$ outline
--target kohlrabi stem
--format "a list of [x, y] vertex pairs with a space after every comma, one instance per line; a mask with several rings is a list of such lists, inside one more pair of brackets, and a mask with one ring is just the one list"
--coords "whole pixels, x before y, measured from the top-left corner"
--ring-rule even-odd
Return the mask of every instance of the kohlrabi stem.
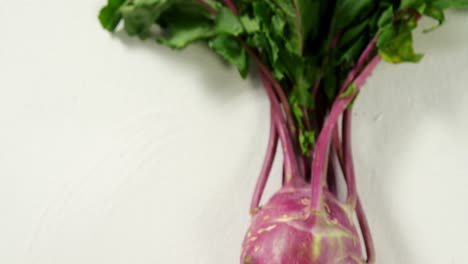
[[[368, 45], [361, 55], [356, 65], [354, 74], [355, 75], [351, 77], [351, 80], [355, 78], [353, 77], [361, 70], [364, 65], [366, 61], [366, 60], [370, 59], [371, 56], [375, 49], [377, 41], [377, 36], [375, 36]], [[345, 90], [348, 87], [344, 87]]]
[[[355, 208], [359, 224], [365, 245], [367, 257], [366, 263], [371, 264], [375, 264], [375, 252], [373, 240], [369, 225], [358, 193], [356, 191], [356, 204]], [[335, 152], [342, 151], [337, 147], [342, 145], [338, 133], [340, 132], [336, 129], [334, 133], [337, 135], [335, 140], [333, 140], [333, 145], [337, 144], [338, 146], [330, 150], [335, 153], [339, 159], [339, 154]], [[347, 175], [345, 173], [345, 180], [349, 188], [349, 177], [355, 178], [354, 166], [352, 166], [349, 171]], [[343, 134], [343, 145], [350, 144], [351, 134], [346, 135], [348, 132], [344, 133]], [[346, 111], [343, 118], [346, 119], [352, 119], [351, 111]], [[350, 156], [348, 160], [352, 161], [352, 153], [351, 146], [347, 147], [343, 146], [343, 148], [348, 148]], [[348, 122], [349, 128], [349, 132], [352, 129], [351, 122]], [[342, 162], [341, 167], [343, 171], [346, 170]], [[333, 194], [333, 190], [330, 185], [329, 189]], [[349, 138], [348, 143], [345, 143], [346, 138]], [[349, 190], [348, 188], [348, 194]]]
[[375, 264], [375, 252], [373, 240], [368, 222], [358, 193], [356, 189], [356, 182], [355, 171], [353, 161], [352, 147], [351, 143], [352, 117], [352, 113], [351, 108], [345, 111], [343, 118], [343, 147], [345, 154], [346, 178], [348, 189], [348, 203], [355, 205], [356, 211], [357, 216], [361, 231], [364, 241], [366, 249], [367, 259], [366, 263], [371, 264]]
[[244, 47], [250, 56], [255, 62], [261, 73], [266, 77], [273, 87], [275, 92], [279, 99], [286, 115], [286, 119], [289, 129], [290, 136], [292, 137], [293, 142], [296, 142], [295, 136], [297, 135], [296, 126], [295, 128], [292, 112], [290, 107], [289, 102], [283, 89], [279, 83], [275, 80], [270, 71], [265, 64], [264, 64], [253, 50], [244, 43]]
[[365, 83], [368, 78], [372, 73], [375, 68], [381, 60], [381, 59], [378, 55], [373, 58], [372, 58], [368, 64], [354, 81], [353, 83], [356, 85], [356, 89], [354, 93], [350, 96], [346, 98], [345, 99], [344, 97], [345, 101], [349, 101], [348, 104], [353, 100], [355, 96], [359, 91]]
[[[322, 187], [323, 175], [330, 143], [331, 134], [339, 118], [353, 99], [355, 95], [362, 86], [380, 60], [380, 57], [375, 56], [368, 64], [364, 70], [360, 74], [353, 82], [356, 88], [352, 95], [344, 97], [342, 95], [350, 85], [359, 69], [355, 69], [350, 72], [350, 76], [345, 83], [333, 105], [319, 136], [314, 153], [312, 164], [312, 180], [311, 186], [312, 190], [311, 207], [312, 210], [317, 210], [321, 209]], [[373, 49], [367, 50], [362, 54], [370, 57]], [[360, 60], [363, 64], [367, 59], [362, 58]], [[360, 66], [358, 62], [358, 67]]]
[[286, 127], [283, 120], [283, 116], [278, 113], [274, 113], [276, 114], [275, 120], [276, 118], [276, 123], [283, 152], [285, 171], [284, 185], [292, 184], [294, 185], [299, 181], [297, 181], [301, 176], [296, 156], [292, 147], [293, 146]]
[[366, 263], [370, 264], [374, 264], [376, 260], [375, 257], [375, 251], [374, 244], [371, 232], [365, 212], [362, 206], [361, 200], [360, 199], [358, 195], [357, 200], [356, 212], [361, 231], [364, 241], [366, 249], [367, 260]]
[[262, 80], [271, 103], [272, 110], [272, 114], [275, 121], [276, 126], [283, 151], [284, 160], [285, 168], [285, 184], [290, 184], [288, 183], [296, 184], [299, 177], [300, 179], [300, 173], [298, 168], [298, 164], [289, 132], [284, 121], [284, 117], [279, 104], [274, 93], [270, 79], [262, 71], [261, 76]]
[[226, 5], [229, 7], [234, 14], [238, 15], [238, 10], [236, 6], [232, 0], [225, 0]]
[[347, 182], [348, 191], [347, 200], [348, 203], [354, 206], [356, 203], [357, 195], [356, 186], [356, 182], [352, 154], [351, 128], [352, 124], [351, 121], [352, 113], [350, 108], [343, 113], [342, 130], [343, 130], [342, 137], [344, 157], [344, 169], [343, 169]]
[[[361, 70], [363, 66], [373, 53], [374, 52], [377, 40], [377, 35], [370, 42], [361, 55], [355, 68], [351, 70], [340, 91], [337, 98], [333, 104], [329, 115], [322, 128], [316, 144], [312, 161], [311, 178], [312, 197], [311, 202], [311, 209], [316, 210], [320, 209], [322, 192], [322, 180], [327, 153], [330, 142], [330, 136], [341, 114], [352, 100], [354, 95], [341, 98], [341, 96], [348, 88], [355, 77]], [[360, 75], [361, 78], [358, 77], [355, 82], [356, 90], [359, 90], [365, 80], [370, 74], [373, 69], [380, 60], [381, 59], [376, 55]]]
[[276, 122], [273, 116], [273, 107], [271, 107], [270, 132], [268, 144], [266, 153], [262, 168], [258, 179], [256, 185], [253, 195], [250, 208], [250, 212], [252, 215], [258, 210], [263, 193], [270, 174], [271, 170], [274, 160], [276, 152], [278, 140], [278, 134], [276, 126]]

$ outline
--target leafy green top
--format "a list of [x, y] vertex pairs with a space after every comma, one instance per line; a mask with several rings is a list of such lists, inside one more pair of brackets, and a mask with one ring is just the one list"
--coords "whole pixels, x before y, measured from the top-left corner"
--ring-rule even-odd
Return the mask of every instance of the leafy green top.
[[99, 18], [103, 27], [110, 31], [114, 31], [123, 19], [124, 29], [129, 35], [144, 39], [151, 38], [174, 49], [181, 49], [194, 42], [200, 41], [207, 43], [210, 48], [236, 67], [244, 79], [248, 73], [250, 57], [256, 56], [256, 61], [262, 63], [279, 83], [287, 98], [294, 125], [298, 130], [294, 135], [303, 152], [307, 153], [314, 141], [317, 127], [310, 124], [319, 122], [314, 120], [314, 110], [320, 106], [325, 111], [338, 95], [338, 91], [348, 74], [355, 66], [359, 57], [368, 44], [377, 37], [376, 52], [386, 61], [391, 63], [418, 62], [423, 56], [414, 51], [412, 32], [416, 27], [419, 17], [426, 16], [436, 19], [439, 25], [444, 22], [444, 11], [449, 8], [461, 8], [468, 7], [468, 0], [273, 0], [235, 0], [236, 10], [232, 12], [222, 0], [108, 0], [107, 5], [100, 11]]

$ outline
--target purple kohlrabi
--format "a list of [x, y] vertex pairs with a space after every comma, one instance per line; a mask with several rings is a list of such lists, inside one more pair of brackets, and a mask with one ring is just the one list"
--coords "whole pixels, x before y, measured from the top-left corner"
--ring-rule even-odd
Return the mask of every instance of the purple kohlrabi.
[[305, 183], [303, 187], [297, 188], [289, 186], [285, 186], [270, 199], [261, 209], [254, 213], [251, 225], [244, 240], [242, 250], [241, 263], [246, 264], [360, 264], [365, 263], [362, 257], [362, 252], [359, 234], [354, 224], [354, 208], [350, 205], [341, 202], [336, 199], [334, 194], [324, 190], [323, 195], [323, 210], [310, 210], [311, 193], [309, 185]]

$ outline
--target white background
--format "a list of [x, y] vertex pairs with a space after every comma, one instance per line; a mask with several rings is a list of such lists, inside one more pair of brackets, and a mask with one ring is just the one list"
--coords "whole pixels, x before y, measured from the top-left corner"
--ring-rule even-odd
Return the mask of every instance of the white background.
[[[261, 165], [268, 133], [268, 103], [258, 80], [241, 80], [236, 72], [203, 47], [192, 47], [182, 53], [177, 53], [149, 42], [145, 43], [124, 37], [114, 37], [101, 30], [95, 17], [103, 1], [16, 0], [0, 2], [0, 264], [109, 264], [154, 263], [237, 264], [241, 241], [249, 221], [248, 207], [253, 186]], [[360, 189], [375, 238], [379, 264], [464, 264], [468, 263], [468, 101], [468, 15], [460, 12], [451, 12], [446, 27], [431, 34], [417, 36], [418, 49], [428, 54], [420, 65], [380, 65], [366, 86], [356, 106], [354, 143]], [[279, 166], [275, 167], [270, 193], [279, 182]]]

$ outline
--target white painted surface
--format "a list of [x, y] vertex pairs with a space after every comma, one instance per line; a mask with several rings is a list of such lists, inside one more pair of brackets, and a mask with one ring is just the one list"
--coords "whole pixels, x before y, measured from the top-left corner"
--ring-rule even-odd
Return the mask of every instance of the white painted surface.
[[[17, 264], [73, 264], [188, 263], [201, 264], [238, 263], [239, 247], [249, 220], [248, 209], [250, 195], [261, 164], [267, 137], [268, 104], [261, 88], [256, 80], [242, 81], [234, 70], [227, 67], [203, 47], [193, 47], [180, 54], [152, 44], [109, 36], [99, 28], [95, 15], [103, 1], [0, 0], [0, 197], [0, 263]], [[419, 49], [429, 54], [420, 65], [380, 66], [368, 83], [357, 105], [354, 140], [360, 189], [374, 233], [380, 264], [467, 264], [468, 179], [468, 15], [460, 13], [452, 13], [446, 26], [433, 34], [417, 37]], [[273, 177], [278, 185], [279, 171], [277, 166]]]

